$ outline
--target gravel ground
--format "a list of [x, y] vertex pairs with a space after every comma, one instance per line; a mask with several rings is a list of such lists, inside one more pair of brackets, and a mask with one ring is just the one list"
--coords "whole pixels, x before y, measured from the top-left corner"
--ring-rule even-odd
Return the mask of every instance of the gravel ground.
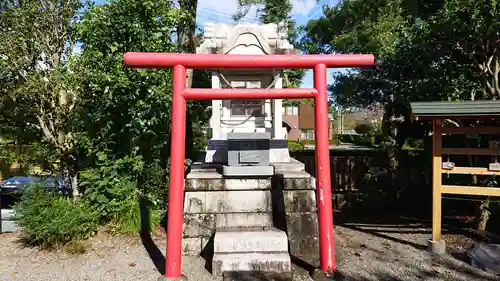
[[[418, 225], [402, 226], [389, 225], [385, 227], [381, 225], [375, 226], [346, 224], [336, 227], [336, 244], [338, 268], [346, 280], [367, 281], [381, 280], [386, 281], [442, 280], [471, 281], [499, 281], [500, 277], [496, 277], [475, 269], [450, 256], [434, 258], [424, 250], [429, 234], [429, 230]], [[139, 238], [114, 237], [106, 234], [100, 234], [90, 240], [90, 248], [85, 254], [75, 255], [68, 254], [63, 251], [45, 251], [23, 246], [16, 234], [2, 234], [0, 238], [0, 281], [66, 281], [89, 280], [102, 281], [106, 280], [134, 281], [139, 280], [144, 281], [157, 280], [159, 274], [157, 267], [162, 267], [161, 257], [165, 247], [162, 235], [156, 235], [153, 239], [159, 250], [152, 243], [149, 255]], [[207, 281], [216, 280], [204, 269], [205, 261], [199, 257], [184, 257], [182, 270], [190, 281]], [[306, 272], [299, 268], [295, 268], [294, 281], [310, 280]], [[155, 265], [150, 256], [157, 257]]]

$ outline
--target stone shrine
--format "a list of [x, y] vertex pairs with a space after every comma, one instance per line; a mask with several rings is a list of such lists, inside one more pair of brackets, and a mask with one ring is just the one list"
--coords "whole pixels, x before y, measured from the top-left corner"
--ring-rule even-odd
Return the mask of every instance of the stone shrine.
[[[212, 260], [212, 274], [217, 275], [238, 271], [256, 271], [281, 273], [291, 273], [291, 255], [316, 267], [319, 263], [318, 225], [316, 212], [315, 179], [305, 171], [304, 164], [290, 157], [286, 137], [287, 133], [282, 121], [282, 100], [213, 100], [212, 105], [212, 114], [210, 123], [211, 133], [204, 162], [193, 163], [185, 180], [183, 253], [189, 255], [203, 255]], [[242, 24], [234, 25], [207, 23], [204, 28], [204, 39], [196, 53], [261, 55], [276, 54], [295, 54], [296, 51], [286, 38], [287, 32], [285, 24]], [[212, 88], [282, 88], [282, 79], [279, 70], [253, 69], [213, 69], [212, 74]]]

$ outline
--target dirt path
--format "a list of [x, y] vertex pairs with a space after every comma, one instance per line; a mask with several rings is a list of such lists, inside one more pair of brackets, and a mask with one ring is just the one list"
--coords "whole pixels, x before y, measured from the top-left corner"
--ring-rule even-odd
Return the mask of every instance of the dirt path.
[[[366, 281], [382, 280], [386, 281], [443, 280], [470, 281], [499, 281], [499, 277], [491, 276], [449, 256], [434, 258], [424, 250], [430, 231], [417, 225], [405, 226], [385, 226], [352, 225], [336, 226], [336, 246], [338, 267], [347, 280]], [[18, 240], [18, 236], [14, 234], [2, 234], [0, 238], [0, 281], [63, 281], [92, 280], [149, 281], [157, 280], [159, 273], [157, 269], [163, 267], [164, 239], [161, 235], [153, 238], [155, 244], [148, 244], [149, 254], [139, 238], [114, 237], [106, 234], [101, 234], [91, 239], [89, 252], [79, 255], [72, 255], [61, 251], [49, 252], [23, 246]], [[199, 257], [183, 257], [183, 271], [191, 281], [207, 281], [216, 280], [205, 269], [205, 261]], [[298, 270], [294, 275], [294, 281], [310, 280], [304, 270]]]

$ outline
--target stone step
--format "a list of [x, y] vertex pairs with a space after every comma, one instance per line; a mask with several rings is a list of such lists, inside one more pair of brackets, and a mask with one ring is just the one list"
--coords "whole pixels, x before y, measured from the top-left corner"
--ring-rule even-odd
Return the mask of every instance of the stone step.
[[218, 229], [215, 234], [214, 239], [214, 253], [236, 253], [247, 252], [245, 253], [254, 252], [281, 252], [288, 253], [288, 239], [285, 232], [273, 227], [267, 228], [260, 227], [258, 228], [232, 228]]
[[253, 272], [257, 271], [264, 272], [287, 273], [291, 272], [291, 262], [289, 254], [280, 252], [281, 253], [215, 253], [213, 257], [212, 266], [212, 273], [216, 276], [220, 276], [226, 272]]

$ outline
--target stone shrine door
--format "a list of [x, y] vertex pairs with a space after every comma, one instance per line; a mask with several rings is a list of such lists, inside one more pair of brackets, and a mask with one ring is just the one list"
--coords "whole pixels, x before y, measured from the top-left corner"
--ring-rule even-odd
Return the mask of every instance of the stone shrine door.
[[[249, 99], [245, 100], [232, 100], [228, 101], [231, 116], [248, 118], [249, 117], [265, 117], [264, 110], [264, 100], [258, 100]], [[247, 88], [261, 88], [261, 81], [231, 81], [231, 87], [236, 89]]]

